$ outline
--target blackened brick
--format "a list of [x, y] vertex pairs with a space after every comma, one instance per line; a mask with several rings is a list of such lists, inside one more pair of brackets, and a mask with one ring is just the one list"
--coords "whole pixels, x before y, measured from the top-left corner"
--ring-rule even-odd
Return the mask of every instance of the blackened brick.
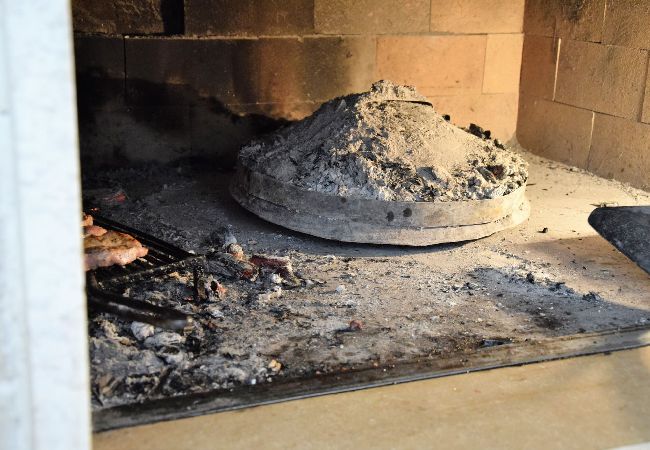
[[72, 4], [73, 18], [73, 27], [75, 31], [80, 32], [112, 34], [161, 34], [166, 32], [165, 19], [172, 20], [166, 12], [174, 9], [174, 3], [182, 0], [73, 0]]
[[185, 29], [187, 34], [203, 36], [216, 35], [292, 35], [307, 34], [313, 32], [313, 0], [185, 0]]

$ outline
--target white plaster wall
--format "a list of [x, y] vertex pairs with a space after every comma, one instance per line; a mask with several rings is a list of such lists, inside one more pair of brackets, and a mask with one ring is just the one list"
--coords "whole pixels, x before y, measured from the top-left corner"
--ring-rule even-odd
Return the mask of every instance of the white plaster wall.
[[0, 449], [85, 449], [90, 447], [90, 427], [86, 317], [79, 225], [80, 217], [80, 192], [71, 26], [69, 0], [0, 0]]

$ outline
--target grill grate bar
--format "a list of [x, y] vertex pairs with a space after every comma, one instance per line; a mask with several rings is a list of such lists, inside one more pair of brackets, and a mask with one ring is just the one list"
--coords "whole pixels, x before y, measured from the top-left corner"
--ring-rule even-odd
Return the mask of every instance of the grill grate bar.
[[[99, 268], [88, 272], [88, 298], [91, 309], [110, 313], [127, 320], [138, 320], [168, 329], [179, 329], [191, 322], [192, 318], [174, 309], [161, 307], [147, 302], [122, 297], [118, 292], [123, 292], [135, 282], [183, 269], [192, 271], [194, 283], [193, 289], [195, 302], [199, 299], [199, 278], [203, 272], [204, 256], [197, 256], [144, 233], [105, 218], [94, 216], [94, 223], [106, 229], [127, 233], [143, 244], [148, 250], [148, 254], [124, 266], [116, 265], [104, 268]], [[110, 290], [105, 289], [110, 286]]]
[[192, 269], [203, 261], [203, 257], [195, 255], [152, 236], [109, 219], [94, 215], [94, 224], [107, 229], [126, 233], [134, 237], [148, 249], [147, 255], [125, 266], [116, 265], [104, 268], [93, 269], [92, 274], [99, 283], [111, 280], [121, 280], [128, 283], [144, 276], [150, 276], [170, 272], [181, 268]]

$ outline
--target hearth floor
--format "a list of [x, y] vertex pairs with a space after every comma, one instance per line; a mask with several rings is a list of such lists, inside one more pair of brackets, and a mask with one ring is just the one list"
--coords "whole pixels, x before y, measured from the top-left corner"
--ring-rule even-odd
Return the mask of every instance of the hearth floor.
[[[317, 281], [311, 287], [285, 288], [280, 298], [259, 300], [257, 294], [267, 292], [268, 284], [223, 280], [228, 294], [210, 305], [211, 316], [199, 320], [201, 343], [172, 344], [173, 350], [143, 344], [132, 335], [129, 324], [104, 315], [91, 320], [91, 364], [96, 430], [325, 392], [420, 378], [428, 376], [646, 344], [645, 326], [650, 324], [650, 277], [599, 236], [587, 223], [588, 213], [602, 203], [624, 205], [650, 204], [650, 194], [526, 153], [531, 168], [527, 193], [532, 209], [530, 219], [520, 226], [477, 241], [420, 248], [346, 244], [310, 237], [267, 223], [239, 207], [227, 194], [229, 173], [208, 170], [195, 164], [121, 169], [84, 180], [84, 197], [100, 207], [101, 214], [200, 254], [210, 249], [209, 236], [221, 227], [229, 225], [247, 255], [261, 253], [289, 257], [300, 278]], [[351, 320], [361, 324], [361, 329], [350, 331]], [[126, 194], [125, 201], [113, 195], [120, 191]], [[166, 398], [174, 398], [177, 403], [166, 403]]]

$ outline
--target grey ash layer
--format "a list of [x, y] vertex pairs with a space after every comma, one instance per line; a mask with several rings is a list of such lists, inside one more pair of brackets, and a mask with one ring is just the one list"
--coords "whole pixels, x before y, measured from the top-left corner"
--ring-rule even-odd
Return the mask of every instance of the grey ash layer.
[[[228, 289], [224, 296], [192, 301], [191, 276], [181, 273], [133, 284], [119, 294], [193, 314], [193, 326], [179, 333], [128, 322], [107, 314], [92, 315], [89, 324], [93, 409], [102, 408], [254, 384], [260, 389], [273, 383], [378, 366], [377, 370], [417, 360], [445, 358], [459, 361], [490, 343], [543, 341], [582, 332], [594, 332], [650, 323], [646, 294], [650, 285], [647, 275], [587, 228], [586, 219], [594, 204], [605, 200], [629, 204], [650, 203], [650, 195], [528, 154], [531, 177], [529, 194], [535, 213], [524, 225], [478, 241], [421, 248], [392, 247], [337, 243], [297, 233], [270, 224], [240, 208], [227, 191], [232, 176], [204, 164], [154, 165], [85, 173], [84, 198], [103, 215], [196, 253], [209, 255], [205, 273]], [[222, 227], [229, 227], [247, 256], [260, 253], [289, 258], [300, 283], [278, 282], [273, 273], [263, 273], [254, 280], [244, 280], [220, 266], [226, 256], [221, 247], [234, 239], [214, 240]], [[362, 322], [362, 329], [352, 330], [351, 321]], [[281, 295], [270, 295], [276, 285], [282, 288]], [[116, 200], [118, 192], [124, 194], [124, 200]]]
[[528, 176], [526, 163], [519, 155], [481, 133], [460, 128], [447, 121], [413, 87], [396, 85], [387, 81], [378, 81], [368, 92], [337, 98], [326, 103], [311, 116], [262, 139], [243, 147], [240, 153], [240, 163], [253, 170], [307, 190], [348, 197], [356, 197], [389, 201], [450, 201], [493, 198], [505, 195], [525, 184]]

